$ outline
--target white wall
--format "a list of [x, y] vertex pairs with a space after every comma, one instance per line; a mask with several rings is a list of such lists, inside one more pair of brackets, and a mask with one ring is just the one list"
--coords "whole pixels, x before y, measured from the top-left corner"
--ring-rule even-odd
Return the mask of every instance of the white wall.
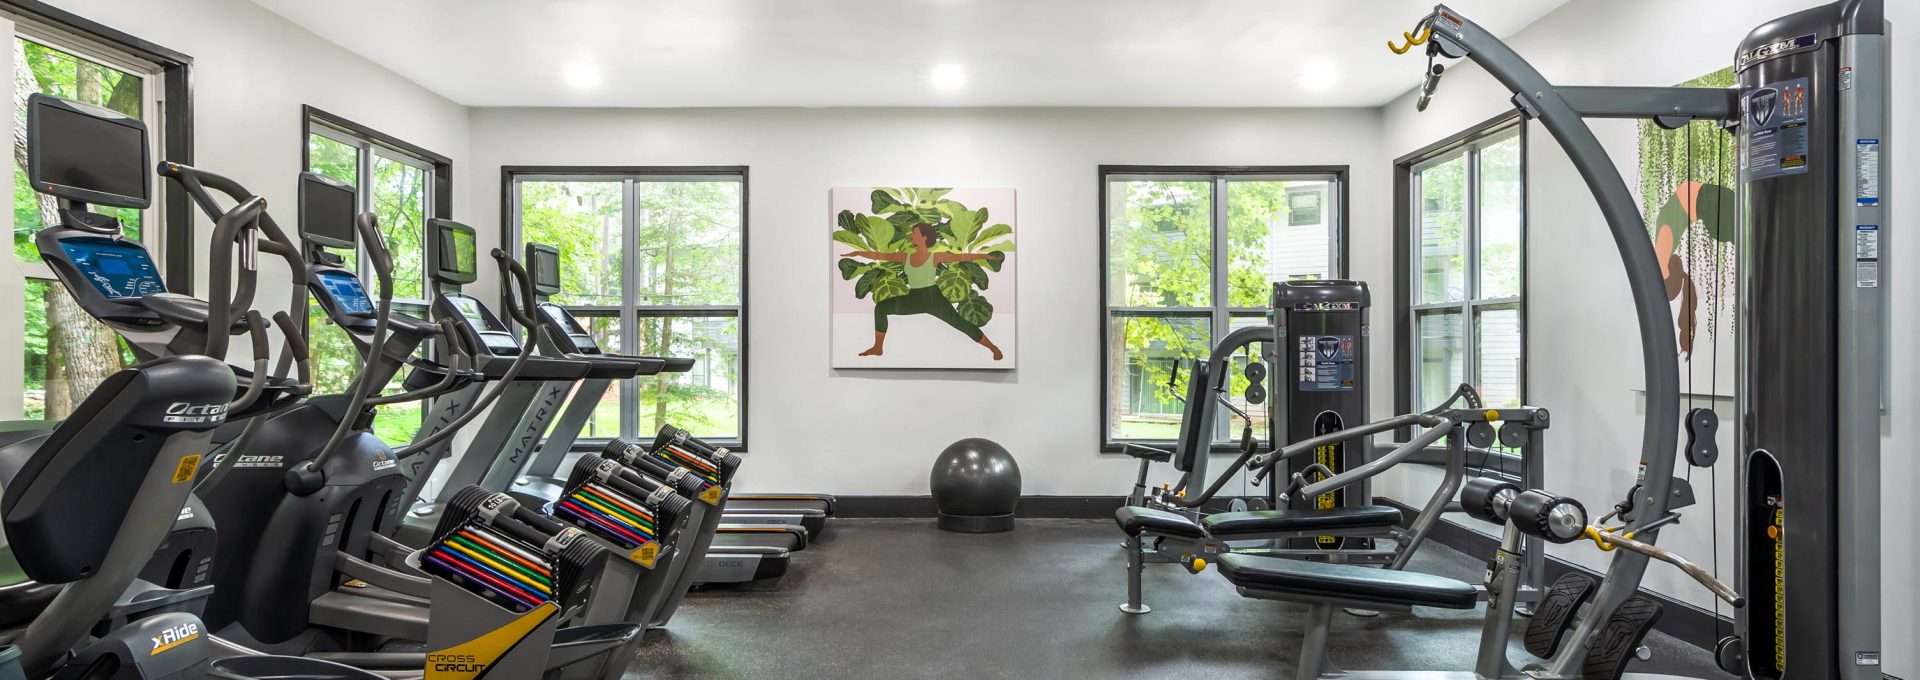
[[[54, 0], [57, 7], [193, 57], [195, 166], [231, 177], [268, 200], [269, 210], [286, 230], [297, 229], [296, 178], [302, 167], [302, 105], [311, 105], [454, 159], [456, 188], [467, 171], [467, 110], [246, 0], [168, 0], [164, 2], [126, 2], [118, 0]], [[278, 310], [289, 295], [286, 270], [276, 262], [263, 265], [257, 303]], [[196, 272], [204, 272], [208, 247], [205, 242], [196, 242]], [[210, 236], [212, 223], [196, 211], [196, 232], [203, 239]], [[455, 189], [456, 212], [466, 203], [466, 192]], [[205, 292], [207, 276], [196, 275], [196, 287]], [[246, 353], [245, 343], [235, 343], [236, 358]]]
[[[749, 458], [741, 482], [749, 490], [814, 490], [846, 494], [926, 494], [931, 461], [949, 443], [968, 436], [992, 437], [1015, 455], [1022, 468], [1025, 493], [1043, 495], [1118, 495], [1129, 489], [1136, 466], [1129, 457], [1099, 454], [1099, 279], [1098, 166], [1102, 164], [1353, 165], [1353, 268], [1359, 276], [1384, 281], [1389, 260], [1386, 204], [1370, 199], [1389, 183], [1375, 143], [1380, 118], [1374, 110], [773, 109], [673, 110], [477, 109], [472, 114], [473, 168], [466, 219], [479, 230], [485, 248], [499, 235], [500, 165], [745, 165], [750, 167], [749, 236]], [[832, 370], [827, 359], [830, 265], [824, 260], [831, 186], [900, 185], [1009, 186], [1018, 188], [1020, 269], [1019, 370], [1011, 372]], [[1375, 380], [1387, 381], [1387, 361], [1378, 360]]]
[[[1529, 400], [1554, 410], [1547, 487], [1582, 500], [1591, 508], [1613, 499], [1632, 483], [1644, 413], [1642, 367], [1624, 274], [1596, 205], [1564, 154], [1536, 123], [1531, 126], [1528, 157]], [[1758, 23], [1817, 4], [1811, 0], [1692, 3], [1637, 0], [1569, 3], [1506, 41], [1554, 83], [1589, 85], [1669, 85], [1728, 66], [1735, 45]], [[1912, 564], [1920, 554], [1906, 524], [1917, 513], [1912, 490], [1920, 481], [1910, 453], [1920, 440], [1920, 427], [1912, 418], [1890, 418], [1883, 426], [1882, 453], [1884, 525], [1883, 640], [1888, 674], [1918, 678]], [[1918, 289], [1904, 275], [1920, 257], [1920, 241], [1900, 234], [1906, 213], [1899, 198], [1920, 195], [1915, 155], [1903, 140], [1920, 139], [1920, 116], [1912, 116], [1920, 83], [1920, 49], [1894, 42], [1894, 127], [1889, 144], [1892, 206], [1898, 213], [1889, 246], [1896, 279], [1887, 289], [1894, 338], [1913, 337]], [[1465, 65], [1449, 71], [1428, 112], [1416, 113], [1411, 93], [1383, 109], [1382, 164], [1508, 110], [1510, 94], [1476, 67]], [[1703, 498], [1684, 524], [1662, 531], [1662, 544], [1705, 560], [1714, 525], [1707, 516], [1711, 473], [1699, 470], [1691, 475]], [[1893, 345], [1890, 413], [1911, 413], [1917, 399], [1915, 356], [1910, 342]], [[1634, 126], [1628, 122], [1598, 121], [1593, 126], [1631, 186], [1637, 168]], [[1732, 575], [1732, 460], [1727, 458], [1718, 468], [1719, 557], [1725, 576]], [[1646, 582], [1650, 588], [1706, 607], [1712, 598], [1674, 569], [1656, 564]], [[1920, 3], [1888, 1], [1889, 18], [1907, 34], [1920, 24]], [[1384, 494], [1415, 500], [1428, 479], [1418, 474], [1380, 485]], [[1605, 568], [1605, 556], [1593, 550], [1566, 546], [1553, 554], [1595, 568]], [[1731, 451], [1731, 405], [1723, 402], [1723, 451]]]

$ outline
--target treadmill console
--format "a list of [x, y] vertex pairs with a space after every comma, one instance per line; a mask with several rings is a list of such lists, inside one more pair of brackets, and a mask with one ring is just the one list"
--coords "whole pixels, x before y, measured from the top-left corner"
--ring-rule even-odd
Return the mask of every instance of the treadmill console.
[[165, 292], [165, 286], [153, 261], [145, 248], [136, 243], [103, 237], [61, 238], [59, 245], [61, 251], [85, 280], [106, 299], [118, 301], [137, 299], [150, 295]]
[[330, 298], [335, 308], [342, 314], [357, 317], [372, 318], [375, 314], [375, 307], [358, 277], [352, 273], [344, 270], [333, 269], [318, 272], [316, 278], [320, 291]]
[[514, 356], [521, 352], [522, 346], [508, 330], [504, 323], [489, 310], [477, 299], [461, 293], [448, 293], [440, 295], [436, 303], [440, 318], [453, 318], [469, 335], [469, 339], [476, 341], [487, 349], [489, 353], [499, 356]]
[[550, 303], [540, 303], [537, 307], [543, 325], [547, 326], [551, 336], [564, 345], [560, 349], [569, 354], [598, 355], [603, 353], [587, 329], [582, 326], [575, 317], [558, 305]]

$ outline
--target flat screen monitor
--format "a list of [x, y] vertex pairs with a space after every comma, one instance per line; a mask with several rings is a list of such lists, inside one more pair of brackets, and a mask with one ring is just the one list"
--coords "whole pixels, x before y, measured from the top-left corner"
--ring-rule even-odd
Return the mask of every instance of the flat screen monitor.
[[330, 270], [317, 274], [321, 286], [333, 300], [336, 307], [343, 313], [356, 316], [372, 316], [375, 310], [373, 304], [360, 280], [350, 272], [335, 270]]
[[355, 218], [358, 204], [356, 191], [353, 187], [313, 173], [301, 173], [299, 177], [300, 229], [309, 241], [322, 246], [347, 249], [354, 249], [356, 242]]
[[28, 135], [28, 180], [37, 192], [101, 206], [142, 209], [150, 206], [150, 173], [154, 172], [149, 160], [145, 123], [111, 110], [42, 94], [31, 95], [27, 109]]
[[533, 287], [539, 294], [550, 295], [557, 293], [561, 287], [558, 252], [553, 247], [537, 243], [532, 243], [527, 246], [528, 265]]
[[437, 253], [433, 278], [440, 283], [463, 284], [475, 282], [477, 273], [477, 243], [474, 228], [449, 220], [435, 219], [431, 221]]
[[67, 238], [59, 241], [60, 248], [81, 274], [105, 298], [117, 300], [135, 299], [165, 291], [165, 286], [149, 253], [138, 244], [106, 238]]

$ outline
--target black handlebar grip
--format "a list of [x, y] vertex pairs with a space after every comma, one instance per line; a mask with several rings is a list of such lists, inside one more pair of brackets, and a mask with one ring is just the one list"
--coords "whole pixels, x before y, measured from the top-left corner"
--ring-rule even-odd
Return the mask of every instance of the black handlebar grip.
[[377, 216], [371, 211], [359, 214], [355, 218], [355, 226], [363, 246], [363, 250], [372, 262], [376, 274], [381, 280], [383, 293], [390, 289], [393, 263], [389, 249], [379, 228]]
[[[252, 357], [257, 360], [267, 357], [270, 353], [269, 341], [264, 321], [262, 316], [257, 310], [248, 310], [244, 316], [246, 325], [251, 339]], [[256, 379], [263, 379], [265, 376], [255, 376]]]

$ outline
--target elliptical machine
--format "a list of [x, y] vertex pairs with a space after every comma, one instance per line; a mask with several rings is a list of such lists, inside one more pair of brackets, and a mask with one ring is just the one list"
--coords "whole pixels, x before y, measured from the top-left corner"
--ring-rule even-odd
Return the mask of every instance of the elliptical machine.
[[[261, 221], [266, 201], [253, 197], [218, 215], [212, 237], [210, 301], [164, 292], [156, 267], [143, 248], [122, 240], [117, 220], [88, 212], [88, 204], [135, 208], [149, 205], [145, 125], [108, 110], [37, 94], [29, 101], [29, 179], [35, 190], [61, 198], [62, 224], [36, 239], [57, 275], [78, 299], [119, 309], [115, 322], [147, 332], [140, 339], [167, 347], [170, 355], [145, 360], [110, 377], [48, 436], [15, 442], [0, 450], [0, 467], [8, 481], [1, 509], [11, 549], [28, 575], [41, 583], [64, 584], [31, 625], [3, 637], [20, 651], [17, 660], [0, 662], [0, 675], [13, 669], [33, 678], [95, 677], [104, 672], [131, 678], [220, 677], [281, 677], [291, 673], [323, 678], [364, 679], [377, 677], [327, 662], [283, 657], [255, 657], [248, 673], [209, 666], [210, 638], [193, 609], [209, 588], [173, 591], [138, 579], [185, 505], [214, 432], [231, 414], [255, 407], [268, 387], [263, 368], [270, 348], [260, 313], [245, 308], [254, 287], [253, 248], [285, 256], [288, 244], [276, 227]], [[252, 340], [256, 371], [248, 374], [224, 362], [236, 318]], [[85, 157], [61, 153], [67, 147], [91, 150]], [[297, 332], [289, 334], [288, 349], [300, 349]], [[117, 623], [93, 635], [101, 620]], [[233, 276], [236, 248], [244, 252]], [[135, 342], [137, 356], [152, 347]]]

